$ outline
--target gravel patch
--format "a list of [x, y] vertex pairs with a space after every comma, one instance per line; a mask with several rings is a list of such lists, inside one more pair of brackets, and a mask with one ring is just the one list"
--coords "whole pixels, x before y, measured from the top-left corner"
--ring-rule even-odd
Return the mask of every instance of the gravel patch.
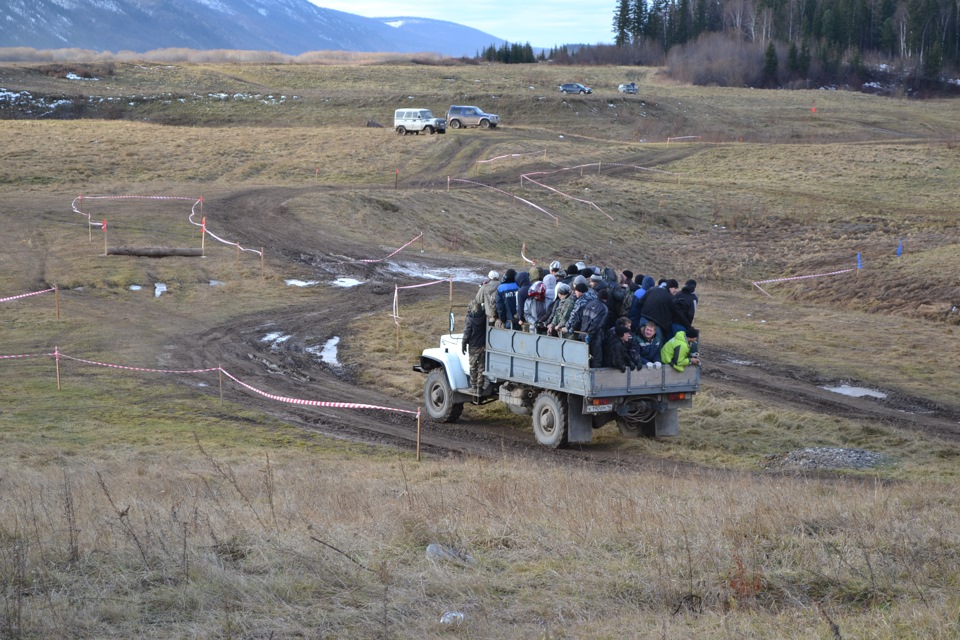
[[850, 469], [863, 470], [895, 463], [889, 456], [862, 449], [856, 449], [824, 447], [810, 447], [785, 453], [766, 456], [762, 464], [763, 468], [769, 470], [798, 469]]

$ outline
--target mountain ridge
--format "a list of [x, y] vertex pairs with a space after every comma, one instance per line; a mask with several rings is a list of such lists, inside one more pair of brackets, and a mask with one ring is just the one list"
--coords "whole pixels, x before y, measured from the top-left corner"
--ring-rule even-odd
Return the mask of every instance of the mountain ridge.
[[30, 47], [37, 49], [79, 48], [105, 52], [133, 51], [138, 53], [167, 48], [254, 50], [271, 51], [292, 55], [313, 51], [336, 50], [360, 52], [431, 53], [454, 57], [471, 56], [491, 44], [502, 44], [503, 40], [473, 28], [446, 21], [414, 17], [369, 18], [317, 6], [306, 0], [10, 0], [0, 10], [0, 48]]

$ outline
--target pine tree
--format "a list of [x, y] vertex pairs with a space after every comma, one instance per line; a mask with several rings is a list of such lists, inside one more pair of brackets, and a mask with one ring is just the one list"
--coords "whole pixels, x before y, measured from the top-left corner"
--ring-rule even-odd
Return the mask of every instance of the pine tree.
[[777, 82], [778, 66], [778, 58], [775, 46], [772, 39], [768, 44], [765, 54], [764, 59], [763, 75], [762, 82], [764, 86], [776, 86]]
[[615, 35], [614, 43], [617, 47], [621, 47], [629, 42], [630, 24], [630, 0], [619, 0], [617, 8], [615, 12], [613, 24], [613, 31]]

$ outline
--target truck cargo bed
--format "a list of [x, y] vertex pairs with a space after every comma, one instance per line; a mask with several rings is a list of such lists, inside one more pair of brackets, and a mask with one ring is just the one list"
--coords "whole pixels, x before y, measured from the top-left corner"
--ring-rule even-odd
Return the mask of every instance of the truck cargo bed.
[[695, 392], [699, 390], [700, 366], [688, 366], [682, 373], [665, 364], [661, 368], [622, 372], [612, 368], [589, 368], [589, 346], [581, 341], [489, 327], [487, 334], [486, 361], [486, 376], [497, 380], [521, 383], [585, 397], [637, 396], [681, 392]]

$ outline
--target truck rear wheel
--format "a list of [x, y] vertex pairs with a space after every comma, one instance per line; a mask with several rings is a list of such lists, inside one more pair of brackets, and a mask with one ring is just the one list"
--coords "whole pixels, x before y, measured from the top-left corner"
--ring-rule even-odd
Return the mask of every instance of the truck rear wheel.
[[431, 419], [438, 422], [452, 423], [457, 421], [463, 412], [463, 403], [454, 403], [452, 390], [447, 379], [444, 369], [439, 367], [431, 370], [426, 377], [424, 388], [424, 401], [426, 410]]
[[538, 395], [534, 403], [532, 413], [533, 430], [537, 440], [540, 444], [552, 448], [559, 448], [565, 445], [567, 441], [567, 417], [566, 404], [557, 393], [550, 391], [544, 391]]

